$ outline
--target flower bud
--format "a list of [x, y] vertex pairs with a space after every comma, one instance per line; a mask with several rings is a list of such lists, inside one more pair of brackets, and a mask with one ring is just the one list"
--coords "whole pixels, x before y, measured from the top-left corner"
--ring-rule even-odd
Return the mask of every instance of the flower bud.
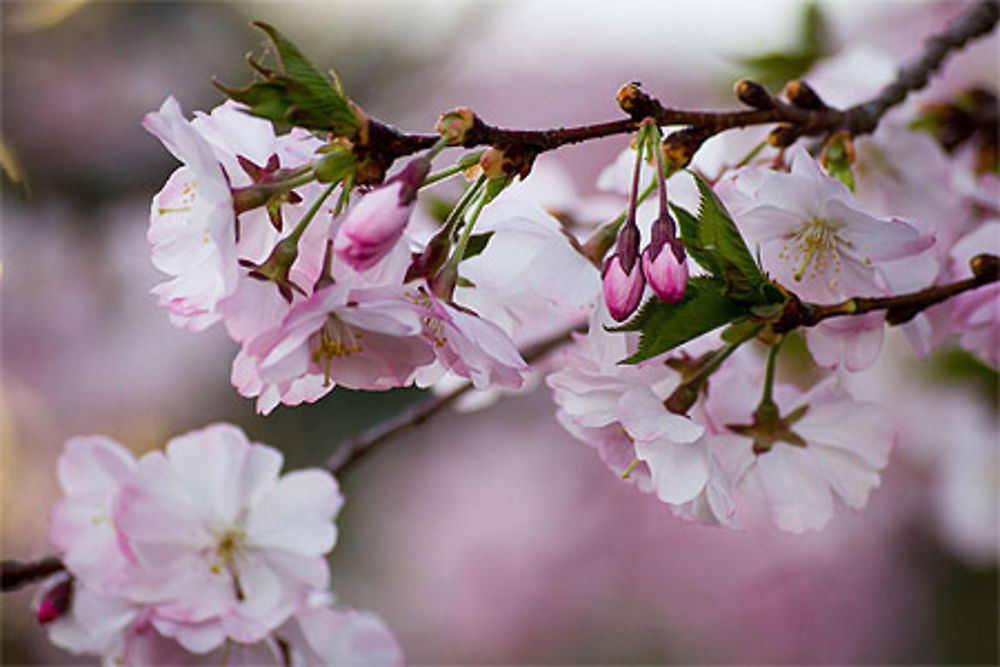
[[829, 108], [818, 95], [806, 82], [799, 80], [792, 80], [787, 83], [785, 89], [784, 93], [787, 99], [794, 105], [801, 108], [813, 110], [825, 110]]
[[657, 248], [655, 242], [651, 242], [644, 251], [642, 255], [642, 266], [646, 279], [656, 296], [663, 302], [669, 304], [675, 304], [683, 298], [686, 288], [688, 273], [685, 253], [681, 244], [675, 239], [671, 239]]
[[621, 109], [631, 117], [638, 120], [648, 117], [655, 117], [660, 108], [659, 103], [650, 96], [642, 91], [638, 82], [630, 82], [619, 89], [616, 95], [616, 101]]
[[801, 131], [796, 126], [790, 125], [778, 125], [769, 134], [767, 140], [769, 145], [776, 148], [784, 148], [789, 146], [797, 140], [801, 135]]
[[661, 145], [664, 159], [671, 172], [680, 170], [688, 166], [696, 153], [704, 142], [706, 140], [715, 134], [715, 130], [699, 127], [689, 127], [671, 133], [663, 141]]
[[55, 621], [62, 617], [69, 608], [72, 600], [73, 578], [69, 576], [61, 576], [56, 583], [43, 592], [36, 609], [36, 618], [40, 624], [47, 624]]
[[405, 185], [402, 181], [396, 180], [372, 191], [363, 197], [351, 210], [337, 231], [334, 243], [334, 253], [359, 272], [374, 265], [387, 254], [401, 236], [409, 220], [416, 201], [412, 197], [406, 202]]
[[747, 79], [740, 79], [734, 86], [734, 91], [739, 101], [748, 106], [760, 110], [768, 110], [774, 108], [775, 104], [772, 97], [760, 83]]
[[625, 271], [619, 256], [616, 252], [605, 262], [602, 278], [602, 286], [604, 298], [610, 314], [615, 320], [620, 322], [625, 320], [634, 312], [641, 302], [645, 281], [641, 267], [637, 265], [633, 266], [630, 272]]
[[466, 141], [468, 133], [476, 126], [478, 119], [472, 110], [465, 108], [461, 108], [442, 114], [436, 125], [436, 130], [443, 136], [449, 136], [449, 145], [462, 145]]

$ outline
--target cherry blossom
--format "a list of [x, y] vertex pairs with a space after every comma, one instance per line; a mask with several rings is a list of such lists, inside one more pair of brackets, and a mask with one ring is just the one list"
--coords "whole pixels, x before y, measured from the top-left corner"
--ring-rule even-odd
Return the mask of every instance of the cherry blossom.
[[724, 465], [732, 472], [736, 485], [750, 493], [764, 499], [778, 528], [792, 532], [821, 529], [833, 516], [833, 494], [838, 495], [850, 508], [859, 509], [866, 504], [870, 492], [880, 484], [880, 471], [887, 465], [889, 452], [897, 437], [893, 421], [874, 403], [855, 401], [831, 377], [804, 394], [788, 386], [778, 386], [775, 391], [780, 417], [775, 429], [765, 432], [749, 427], [754, 391], [738, 391], [747, 382], [731, 372], [716, 379], [727, 390], [710, 392], [705, 407], [717, 433], [725, 438]]
[[202, 330], [220, 319], [216, 308], [219, 301], [233, 292], [237, 277], [233, 203], [229, 182], [209, 143], [183, 116], [180, 106], [171, 96], [164, 102], [159, 111], [148, 114], [144, 120], [144, 127], [158, 138], [184, 165], [173, 173], [160, 193], [153, 198], [149, 236], [154, 266], [174, 278], [154, 288], [154, 292], [168, 309], [175, 324], [194, 330]]
[[[1000, 341], [997, 336], [1000, 329], [1000, 285], [994, 283], [960, 295], [954, 299], [951, 312], [951, 322], [954, 329], [959, 334], [962, 347], [982, 358], [994, 366], [1000, 366]], [[1000, 220], [994, 220], [983, 224], [956, 243], [952, 250], [951, 256], [955, 264], [955, 273], [964, 277], [969, 275], [968, 263], [971, 258], [980, 253], [1000, 253]]]
[[266, 385], [289, 387], [288, 383], [313, 377], [310, 386], [315, 389], [317, 384], [327, 390], [337, 383], [350, 388], [383, 389], [406, 385], [414, 369], [432, 361], [434, 357], [422, 333], [421, 311], [405, 298], [403, 286], [352, 288], [346, 284], [336, 283], [319, 290], [309, 299], [294, 307], [280, 327], [265, 333], [248, 342], [238, 371], [234, 365], [234, 382], [245, 396], [261, 393]]

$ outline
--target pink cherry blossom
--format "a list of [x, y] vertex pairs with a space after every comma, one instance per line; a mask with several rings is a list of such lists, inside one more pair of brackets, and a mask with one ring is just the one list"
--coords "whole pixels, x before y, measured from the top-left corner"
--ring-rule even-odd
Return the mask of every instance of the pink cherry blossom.
[[[236, 260], [259, 264], [264, 262], [283, 235], [288, 235], [323, 189], [317, 182], [297, 187], [300, 204], [285, 203], [281, 208], [284, 220], [283, 231], [274, 229], [264, 208], [252, 209], [235, 216], [232, 190], [254, 186], [247, 164], [292, 168], [306, 165], [323, 142], [301, 129], [277, 137], [270, 123], [250, 115], [232, 101], [219, 106], [209, 114], [197, 113], [193, 121], [184, 120], [179, 105], [170, 97], [159, 112], [147, 115], [144, 125], [186, 164], [177, 170], [154, 200], [149, 235], [154, 265], [175, 278], [154, 288], [176, 325], [199, 331], [222, 319], [231, 337], [239, 343], [279, 323], [290, 307], [273, 283], [256, 280]], [[299, 245], [299, 252], [289, 271], [289, 279], [304, 290], [311, 289], [320, 273], [325, 242], [332, 217], [321, 213], [308, 226]]]
[[184, 117], [177, 101], [170, 96], [158, 111], [147, 114], [143, 123], [184, 165], [173, 173], [162, 190], [153, 199], [148, 239], [152, 247], [152, 259], [157, 268], [174, 277], [153, 289], [162, 305], [168, 308], [173, 323], [194, 330], [202, 330], [221, 318], [216, 309], [218, 302], [234, 290], [237, 276], [235, 229], [235, 217], [229, 182], [209, 143]]
[[122, 483], [135, 472], [136, 460], [124, 446], [104, 436], [73, 437], [66, 443], [65, 450], [58, 462], [58, 478], [64, 495], [52, 513], [49, 539], [61, 553], [61, 558], [69, 571], [102, 589], [111, 589], [120, 577], [129, 560], [119, 549], [118, 538], [112, 518], [113, 503]]
[[296, 471], [279, 478], [282, 456], [274, 449], [249, 442], [238, 428], [221, 424], [175, 438], [168, 443], [166, 453], [152, 452], [140, 459], [134, 475], [123, 483], [115, 501], [114, 517], [121, 545], [139, 571], [125, 588], [130, 598], [156, 605], [151, 621], [160, 634], [174, 638], [190, 651], [203, 652], [218, 646], [227, 637], [243, 642], [258, 641], [291, 616], [313, 588], [326, 586], [329, 574], [324, 554], [332, 548], [337, 534], [332, 521], [342, 503], [334, 478], [318, 470]]
[[[951, 326], [959, 334], [962, 347], [985, 360], [994, 366], [1000, 366], [1000, 294], [1000, 284], [994, 283], [959, 295], [953, 301], [951, 312]], [[951, 255], [955, 266], [954, 271], [958, 276], [967, 277], [971, 270], [967, 267], [970, 259], [980, 253], [1000, 253], [1000, 219], [982, 224], [954, 245]]]
[[[415, 369], [434, 360], [434, 355], [423, 335], [422, 310], [406, 298], [403, 286], [362, 287], [352, 288], [348, 284], [336, 283], [319, 290], [309, 299], [295, 306], [281, 325], [250, 340], [234, 364], [233, 382], [244, 396], [254, 396], [277, 392], [283, 402], [294, 404], [297, 400], [315, 400], [337, 384], [356, 389], [382, 390], [406, 385]], [[271, 404], [272, 398], [266, 401], [263, 408]]]
[[739, 487], [762, 498], [779, 528], [795, 533], [823, 528], [833, 516], [833, 494], [838, 495], [850, 508], [859, 509], [867, 503], [870, 492], [880, 484], [880, 472], [886, 465], [896, 434], [894, 423], [877, 404], [854, 400], [831, 378], [804, 394], [787, 386], [775, 387], [776, 402], [796, 444], [781, 438], [759, 453], [752, 451], [751, 440], [744, 436], [734, 437], [733, 426], [750, 423], [760, 385], [731, 369], [717, 379], [727, 390], [710, 392], [705, 409], [721, 442], [718, 448]]
[[442, 301], [422, 287], [409, 287], [405, 293], [406, 299], [419, 308], [422, 315], [423, 333], [439, 363], [446, 369], [461, 377], [468, 378], [477, 389], [492, 387], [516, 389], [521, 387], [529, 370], [528, 366], [510, 337], [495, 324], [463, 308]]
[[731, 187], [750, 199], [738, 200], [731, 212], [751, 245], [758, 245], [764, 268], [778, 281], [806, 300], [821, 303], [835, 302], [847, 297], [886, 294], [888, 287], [879, 263], [915, 255], [934, 244], [934, 237], [922, 234], [910, 224], [896, 219], [876, 219], [858, 208], [850, 192], [843, 183], [825, 174], [803, 148], [797, 146], [790, 150], [791, 173], [750, 169], [758, 173], [745, 180], [750, 188], [741, 188], [741, 171], [720, 188], [720, 196], [726, 196]]
[[690, 419], [670, 412], [664, 406], [661, 400], [647, 388], [636, 388], [625, 393], [619, 401], [619, 412], [622, 424], [635, 443], [635, 457], [645, 462], [650, 469], [653, 487], [658, 498], [665, 503], [680, 504], [693, 500], [704, 488], [709, 478], [709, 460], [708, 451], [696, 442], [703, 434], [704, 428]]

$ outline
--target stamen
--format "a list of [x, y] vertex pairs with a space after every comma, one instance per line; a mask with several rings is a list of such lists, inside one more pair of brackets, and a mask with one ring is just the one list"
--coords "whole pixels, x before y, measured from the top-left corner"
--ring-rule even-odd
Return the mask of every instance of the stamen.
[[331, 373], [333, 357], [344, 357], [363, 352], [363, 347], [359, 342], [363, 337], [363, 333], [354, 331], [348, 324], [331, 312], [322, 328], [313, 335], [311, 342], [311, 356], [313, 363], [318, 363], [322, 360], [324, 367], [324, 386], [329, 386], [331, 382]]

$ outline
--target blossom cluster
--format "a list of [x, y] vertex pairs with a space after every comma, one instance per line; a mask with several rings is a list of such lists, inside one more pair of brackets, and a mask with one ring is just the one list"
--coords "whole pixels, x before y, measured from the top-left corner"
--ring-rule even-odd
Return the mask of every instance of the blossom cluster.
[[400, 649], [381, 621], [371, 613], [333, 607], [326, 556], [336, 541], [335, 517], [344, 502], [335, 479], [323, 470], [307, 469], [280, 475], [282, 455], [271, 447], [249, 441], [243, 432], [230, 424], [218, 424], [171, 439], [164, 451], [150, 451], [137, 460], [123, 445], [101, 435], [70, 439], [57, 467], [64, 496], [53, 512], [50, 537], [67, 569], [43, 587], [36, 613], [56, 645], [75, 653], [101, 656], [108, 665], [185, 664], [221, 658], [227, 664], [395, 664], [401, 661]]
[[[410, 385], [422, 377], [435, 377], [448, 370], [480, 386], [520, 387], [527, 367], [508, 335], [498, 326], [457, 303], [441, 299], [425, 279], [406, 280], [412, 252], [404, 232], [415, 204], [415, 190], [427, 172], [420, 159], [386, 184], [363, 195], [337, 226], [332, 225], [334, 208], [320, 209], [329, 191], [313, 180], [313, 161], [324, 143], [303, 130], [276, 137], [271, 123], [252, 117], [232, 101], [189, 122], [171, 97], [144, 124], [183, 162], [154, 200], [149, 234], [154, 264], [174, 278], [153, 289], [175, 324], [198, 331], [222, 320], [231, 338], [242, 346], [233, 363], [232, 382], [243, 396], [256, 397], [258, 410], [266, 414], [279, 404], [294, 405], [319, 399], [337, 385], [354, 389], [381, 390]], [[241, 211], [242, 200], [269, 197], [267, 205]], [[289, 174], [305, 174], [304, 184], [279, 180]]]
[[[685, 519], [734, 528], [749, 504], [762, 504], [780, 530], [819, 530], [832, 519], [838, 501], [855, 510], [865, 506], [905, 425], [854, 379], [879, 363], [887, 324], [901, 324], [916, 354], [925, 356], [955, 342], [993, 366], [999, 363], [1000, 286], [991, 283], [889, 318], [890, 305], [865, 310], [859, 305], [962, 281], [976, 272], [974, 256], [1000, 250], [996, 176], [965, 154], [949, 156], [939, 142], [889, 116], [869, 138], [828, 136], [822, 144], [763, 142], [764, 135], [702, 137], [683, 160], [652, 118], [638, 122], [637, 141], [598, 178], [611, 199], [582, 199], [556, 164], [497, 146], [434, 174], [433, 162], [477, 123], [465, 109], [442, 116], [438, 141], [385, 158], [359, 128], [368, 120], [332, 87], [317, 89], [345, 110], [324, 132], [309, 124], [278, 135], [264, 110], [246, 105], [251, 88], [226, 91], [235, 99], [189, 121], [171, 97], [143, 123], [181, 163], [153, 200], [148, 234], [153, 264], [170, 278], [153, 289], [173, 325], [197, 332], [220, 323], [239, 348], [232, 365], [231, 383], [262, 412], [321, 399], [335, 386], [379, 392], [413, 385], [445, 391], [462, 382], [474, 389], [464, 407], [487, 404], [499, 393], [531, 389], [546, 379], [564, 429], [595, 449], [611, 470]], [[375, 616], [332, 607], [325, 556], [335, 542], [334, 518], [342, 502], [335, 479], [318, 469], [279, 475], [281, 456], [230, 426], [218, 425], [180, 437], [137, 460], [124, 447], [103, 437], [73, 439], [60, 462], [59, 475], [66, 496], [54, 513], [51, 537], [67, 569], [42, 594], [37, 612], [57, 645], [130, 665], [223, 653], [246, 663], [393, 663], [401, 659], [394, 641]], [[464, 194], [437, 220], [421, 206], [423, 189], [452, 176], [465, 179]], [[563, 345], [551, 362], [531, 366], [519, 350], [551, 340]], [[411, 154], [395, 172], [389, 162]], [[747, 153], [745, 139], [762, 140]]]

